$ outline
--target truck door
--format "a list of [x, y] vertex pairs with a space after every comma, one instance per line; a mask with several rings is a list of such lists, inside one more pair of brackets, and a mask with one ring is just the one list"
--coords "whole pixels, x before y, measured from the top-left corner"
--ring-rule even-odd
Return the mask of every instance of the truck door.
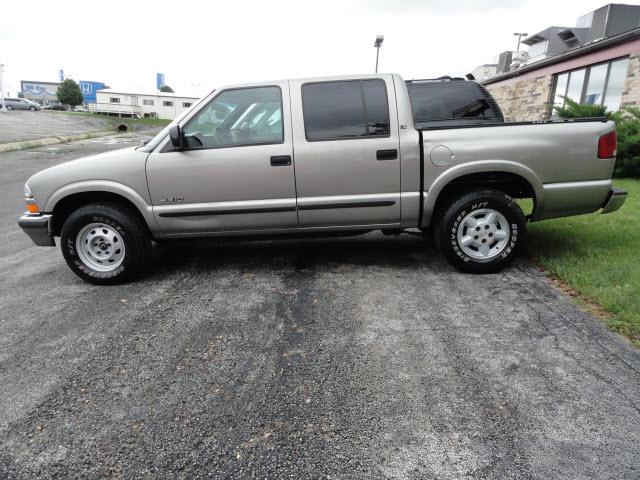
[[398, 126], [393, 78], [389, 75], [331, 81], [290, 81], [295, 157], [295, 167], [299, 223], [301, 227], [330, 226], [358, 226], [373, 225], [392, 227], [400, 223], [400, 160]]
[[168, 141], [158, 150], [150, 155], [147, 162], [147, 178], [155, 216], [159, 226], [165, 234], [179, 234], [238, 231], [255, 231], [296, 228], [297, 222], [288, 82], [276, 82], [268, 86], [246, 87], [223, 90], [181, 125], [189, 147], [182, 151], [176, 151]]

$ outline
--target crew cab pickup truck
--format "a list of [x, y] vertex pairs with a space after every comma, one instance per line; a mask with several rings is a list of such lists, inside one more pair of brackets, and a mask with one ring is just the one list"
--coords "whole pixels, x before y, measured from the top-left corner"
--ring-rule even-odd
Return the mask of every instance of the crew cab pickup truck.
[[[616, 154], [615, 123], [603, 120], [504, 123], [499, 109], [488, 93], [477, 83], [451, 79], [405, 82], [397, 73], [265, 82], [230, 86], [214, 90], [143, 146], [93, 156], [58, 165], [31, 176], [25, 186], [26, 211], [18, 223], [37, 245], [54, 245], [58, 236], [64, 257], [73, 272], [90, 283], [109, 284], [125, 281], [139, 273], [150, 258], [152, 242], [184, 237], [358, 233], [381, 229], [384, 233], [417, 232], [432, 234], [441, 253], [458, 269], [469, 272], [494, 272], [511, 263], [524, 242], [527, 221], [618, 209], [626, 199], [626, 192], [612, 188], [611, 176]], [[516, 202], [518, 198], [533, 198], [533, 212], [526, 218]]]

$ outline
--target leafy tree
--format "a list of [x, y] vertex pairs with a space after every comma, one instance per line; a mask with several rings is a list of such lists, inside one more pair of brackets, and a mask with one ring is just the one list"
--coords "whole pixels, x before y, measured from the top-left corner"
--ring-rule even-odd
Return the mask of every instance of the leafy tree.
[[57, 97], [60, 103], [73, 106], [79, 105], [83, 103], [83, 95], [78, 84], [74, 80], [70, 79], [65, 79], [60, 85], [57, 90]]
[[174, 91], [170, 86], [166, 85], [162, 85], [160, 89], [160, 92], [173, 93], [174, 93]]
[[616, 163], [614, 170], [614, 177], [640, 177], [640, 109], [630, 107], [617, 112], [608, 112], [605, 106], [585, 104], [581, 104], [563, 96], [565, 102], [565, 107], [553, 107], [556, 113], [562, 118], [584, 118], [603, 117], [616, 122], [617, 140], [618, 145]]

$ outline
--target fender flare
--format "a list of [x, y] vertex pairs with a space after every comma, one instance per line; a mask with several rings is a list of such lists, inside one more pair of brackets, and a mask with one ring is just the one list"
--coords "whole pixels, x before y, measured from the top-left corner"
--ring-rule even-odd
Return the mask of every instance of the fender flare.
[[118, 182], [103, 180], [97, 180], [93, 181], [84, 181], [76, 182], [64, 185], [53, 192], [46, 201], [44, 211], [48, 212], [52, 212], [57, 204], [62, 200], [70, 195], [81, 193], [100, 192], [106, 192], [118, 195], [130, 201], [138, 210], [146, 221], [148, 227], [153, 231], [157, 231], [156, 221], [153, 214], [153, 208], [139, 193], [132, 188], [124, 184]]
[[545, 193], [542, 182], [535, 172], [523, 164], [507, 160], [484, 160], [470, 163], [459, 164], [448, 169], [439, 176], [436, 179], [425, 193], [423, 199], [423, 219], [421, 227], [425, 227], [430, 224], [433, 213], [438, 197], [442, 191], [451, 181], [468, 174], [493, 172], [502, 173], [510, 173], [518, 175], [527, 180], [533, 189], [535, 196], [535, 214], [544, 210]]

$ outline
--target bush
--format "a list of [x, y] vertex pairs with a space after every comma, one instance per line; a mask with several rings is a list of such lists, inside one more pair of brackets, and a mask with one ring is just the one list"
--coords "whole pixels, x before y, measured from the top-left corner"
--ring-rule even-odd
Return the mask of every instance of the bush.
[[620, 115], [621, 118], [616, 122], [617, 126], [618, 145], [616, 165], [614, 172], [614, 176], [619, 177], [640, 177], [640, 108], [627, 108], [625, 111], [626, 115]]
[[628, 107], [618, 112], [608, 112], [605, 106], [585, 104], [578, 103], [564, 96], [566, 105], [563, 107], [553, 107], [558, 116], [562, 118], [578, 118], [605, 117], [616, 122], [618, 144], [616, 164], [614, 170], [614, 177], [640, 177], [640, 109]]

